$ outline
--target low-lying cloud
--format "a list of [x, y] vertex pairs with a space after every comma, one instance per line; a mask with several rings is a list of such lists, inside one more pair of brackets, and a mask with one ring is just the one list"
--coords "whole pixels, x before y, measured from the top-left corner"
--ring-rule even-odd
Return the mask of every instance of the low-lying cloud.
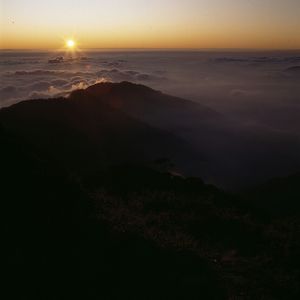
[[[119, 52], [112, 53], [91, 52], [83, 59], [54, 64], [48, 63], [49, 54], [41, 53], [26, 54], [26, 59], [22, 60], [22, 57], [2, 54], [0, 63], [2, 67], [0, 74], [0, 107], [10, 105], [18, 101], [30, 98], [46, 98], [65, 95], [76, 89], [84, 89], [90, 85], [100, 82], [107, 81], [117, 82], [128, 81], [144, 84], [167, 93], [193, 100], [206, 105], [228, 116], [236, 118], [246, 122], [254, 122], [278, 129], [287, 128], [294, 132], [299, 122], [294, 120], [295, 112], [299, 112], [300, 84], [300, 53], [292, 52], [233, 53], [223, 52]], [[287, 122], [278, 122], [279, 116], [289, 114], [293, 120], [288, 127]]]
[[[99, 67], [97, 71], [92, 72], [80, 71], [76, 70], [74, 71], [62, 69], [56, 70], [43, 69], [21, 70], [2, 72], [1, 77], [0, 97], [1, 97], [0, 107], [6, 106], [22, 100], [37, 98], [46, 98], [58, 96], [64, 96], [76, 89], [84, 89], [91, 85], [105, 81], [119, 82], [120, 81], [129, 81], [143, 83], [159, 81], [164, 79], [156, 74], [150, 74], [132, 70], [125, 70], [117, 69], [116, 66], [118, 66], [125, 61], [121, 60], [115, 63], [102, 63], [106, 66], [114, 66], [114, 68], [103, 68]], [[46, 67], [50, 68], [47, 64]]]

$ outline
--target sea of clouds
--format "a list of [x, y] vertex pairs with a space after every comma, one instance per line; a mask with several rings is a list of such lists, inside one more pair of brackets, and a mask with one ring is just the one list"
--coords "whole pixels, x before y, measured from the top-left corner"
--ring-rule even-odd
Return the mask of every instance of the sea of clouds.
[[49, 63], [49, 60], [66, 55], [63, 53], [46, 51], [42, 52], [26, 51], [0, 51], [0, 107], [8, 106], [23, 100], [37, 98], [45, 98], [68, 95], [72, 90], [83, 89], [98, 82], [109, 81], [115, 82], [128, 81], [143, 84], [170, 94], [193, 100], [245, 122], [274, 127], [278, 130], [285, 130], [295, 133], [300, 131], [300, 51], [278, 52], [198, 51], [193, 52], [165, 51], [91, 51], [81, 52], [75, 60], [66, 60], [60, 63]]
[[36, 52], [28, 51], [24, 52], [8, 51], [0, 51], [0, 107], [8, 106], [13, 104], [22, 100], [37, 98], [46, 98], [59, 96], [68, 94], [72, 91], [78, 89], [83, 89], [98, 82], [109, 81], [117, 82], [122, 81], [128, 81], [144, 83], [161, 81], [164, 79], [158, 74], [147, 73], [143, 71], [143, 66], [134, 66], [122, 58], [129, 55], [134, 62], [134, 55], [130, 54], [114, 53], [113, 54], [92, 52], [84, 55], [82, 53], [72, 60], [68, 59], [60, 63], [49, 63], [49, 60], [63, 55], [62, 53], [40, 52]]

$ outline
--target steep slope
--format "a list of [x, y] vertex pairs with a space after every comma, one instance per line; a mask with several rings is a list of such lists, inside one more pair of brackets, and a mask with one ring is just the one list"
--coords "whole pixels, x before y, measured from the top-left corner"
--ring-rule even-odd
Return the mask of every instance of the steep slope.
[[195, 299], [202, 297], [209, 299], [225, 299], [225, 294], [218, 280], [218, 276], [207, 263], [189, 251], [179, 253], [173, 248], [165, 249], [139, 235], [128, 232], [119, 233], [98, 216], [99, 212], [95, 207], [89, 194], [76, 179], [59, 165], [24, 140], [0, 128], [0, 148], [1, 166], [0, 179], [1, 219], [3, 223], [2, 239], [4, 252], [2, 268], [5, 275], [4, 288], [9, 299], [151, 299], [180, 299], [184, 298]]

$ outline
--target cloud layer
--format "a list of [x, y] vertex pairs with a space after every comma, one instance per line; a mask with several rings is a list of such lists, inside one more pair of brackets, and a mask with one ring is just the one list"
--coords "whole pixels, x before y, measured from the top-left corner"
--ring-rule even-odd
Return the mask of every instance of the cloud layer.
[[[300, 87], [300, 55], [296, 52], [265, 52], [261, 53], [231, 52], [110, 52], [91, 52], [78, 59], [72, 60], [66, 60], [62, 63], [48, 63], [49, 59], [54, 59], [56, 54], [45, 52], [20, 52], [0, 51], [0, 107], [7, 106], [19, 101], [34, 98], [47, 98], [67, 94], [76, 89], [83, 89], [90, 85], [103, 81], [130, 81], [144, 84], [167, 93], [190, 99], [209, 106], [218, 111], [237, 118], [246, 123], [254, 123], [266, 125], [279, 130], [300, 131], [300, 122], [296, 116], [299, 111]], [[290, 116], [291, 122], [277, 122], [284, 119], [286, 115]]]
[[93, 84], [104, 81], [111, 81], [115, 82], [124, 81], [129, 81], [147, 84], [165, 80], [162, 76], [158, 74], [144, 72], [143, 70], [132, 69], [126, 66], [126, 60], [122, 59], [98, 59], [94, 57], [63, 62], [57, 64], [49, 63], [47, 57], [42, 53], [32, 53], [32, 59], [28, 59], [28, 53], [22, 52], [12, 56], [10, 52], [2, 52], [0, 63], [1, 68], [0, 77], [0, 107], [7, 106], [22, 100], [37, 98], [46, 98], [65, 95], [76, 89], [83, 89]]

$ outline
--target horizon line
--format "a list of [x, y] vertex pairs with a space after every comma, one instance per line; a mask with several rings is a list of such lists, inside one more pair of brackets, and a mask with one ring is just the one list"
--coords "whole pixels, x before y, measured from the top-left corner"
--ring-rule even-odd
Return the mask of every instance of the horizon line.
[[[127, 47], [123, 48], [119, 47], [112, 48], [108, 47], [100, 47], [102, 48], [95, 47], [90, 48], [78, 48], [83, 50], [87, 50], [110, 51], [216, 51], [220, 50], [227, 51], [300, 51], [300, 48], [237, 48], [239, 47], [233, 48], [211, 48], [207, 47], [201, 48], [182, 48], [178, 47], [172, 48], [146, 47]], [[55, 48], [0, 48], [0, 51], [61, 51], [61, 49]]]

